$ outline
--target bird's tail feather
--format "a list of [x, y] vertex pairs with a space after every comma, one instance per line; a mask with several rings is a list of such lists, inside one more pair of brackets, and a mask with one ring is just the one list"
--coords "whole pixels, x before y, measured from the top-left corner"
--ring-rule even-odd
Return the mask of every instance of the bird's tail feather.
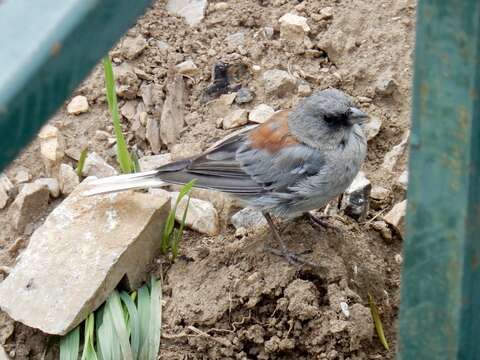
[[82, 193], [83, 196], [90, 196], [134, 189], [138, 189], [156, 187], [161, 187], [168, 184], [158, 178], [158, 171], [154, 170], [152, 171], [144, 172], [132, 174], [128, 174], [98, 179], [90, 181], [88, 184], [89, 189]]

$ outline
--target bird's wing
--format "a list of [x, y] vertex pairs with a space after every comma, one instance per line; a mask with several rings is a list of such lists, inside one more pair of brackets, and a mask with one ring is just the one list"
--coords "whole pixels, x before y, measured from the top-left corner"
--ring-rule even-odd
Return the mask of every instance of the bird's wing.
[[288, 111], [281, 111], [276, 113], [266, 122], [254, 128], [227, 138], [198, 157], [167, 165], [159, 169], [159, 176], [164, 181], [184, 184], [195, 177], [197, 187], [211, 188], [240, 196], [253, 196], [269, 191], [285, 192], [292, 185], [311, 175], [318, 173], [323, 163], [321, 155], [318, 150], [312, 149], [299, 142], [291, 133], [288, 127]]

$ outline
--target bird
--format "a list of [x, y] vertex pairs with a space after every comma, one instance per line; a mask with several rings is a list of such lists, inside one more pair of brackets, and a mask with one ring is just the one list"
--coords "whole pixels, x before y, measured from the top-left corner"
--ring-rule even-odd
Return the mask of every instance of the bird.
[[301, 100], [294, 108], [275, 112], [266, 122], [253, 126], [227, 137], [197, 156], [172, 162], [150, 171], [93, 180], [84, 195], [88, 196], [131, 189], [161, 187], [170, 184], [184, 185], [195, 178], [195, 187], [214, 190], [230, 194], [245, 204], [262, 212], [276, 240], [280, 243], [282, 255], [290, 261], [304, 262], [299, 256], [288, 251], [287, 247], [273, 221], [272, 216], [289, 219], [297, 217], [324, 205], [344, 192], [360, 170], [367, 152], [367, 142], [360, 125], [368, 118], [367, 114], [354, 105], [352, 99], [341, 90], [331, 88], [317, 91]]

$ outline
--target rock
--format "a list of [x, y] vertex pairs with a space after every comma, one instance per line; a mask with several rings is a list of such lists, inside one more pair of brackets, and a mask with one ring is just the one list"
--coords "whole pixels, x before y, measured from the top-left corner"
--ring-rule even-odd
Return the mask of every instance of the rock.
[[254, 96], [253, 92], [247, 88], [242, 88], [236, 93], [235, 102], [238, 104], [242, 104], [251, 102], [253, 100]]
[[261, 104], [257, 106], [249, 113], [248, 120], [252, 122], [259, 123], [263, 123], [269, 119], [274, 113], [275, 112], [273, 108], [268, 105], [264, 104]]
[[4, 209], [7, 204], [9, 200], [15, 196], [15, 189], [14, 185], [10, 182], [9, 178], [4, 174], [0, 174], [0, 209]]
[[16, 184], [20, 184], [28, 182], [32, 179], [32, 176], [29, 170], [26, 168], [22, 166], [21, 166], [17, 168], [16, 174], [14, 179]]
[[126, 101], [124, 105], [120, 108], [121, 115], [131, 122], [134, 118], [137, 112], [136, 110], [137, 106], [137, 102], [132, 100], [128, 101]]
[[225, 39], [225, 42], [230, 51], [234, 51], [243, 46], [244, 46], [245, 42], [245, 36], [244, 32], [239, 32], [232, 34], [228, 35]]
[[228, 72], [229, 64], [222, 62], [218, 62], [214, 64], [212, 72], [212, 83], [203, 91], [202, 98], [202, 102], [204, 103], [208, 102], [229, 91], [229, 86], [230, 80], [228, 76]]
[[212, 11], [225, 11], [229, 9], [230, 9], [230, 5], [226, 2], [217, 2], [219, 3], [214, 3], [210, 5]]
[[36, 222], [48, 206], [49, 192], [47, 186], [34, 183], [27, 183], [22, 189], [11, 206], [10, 211], [11, 218], [14, 226], [19, 232], [23, 232], [27, 224]]
[[296, 79], [286, 71], [275, 69], [269, 70], [264, 73], [263, 78], [266, 94], [276, 95], [280, 97], [284, 96], [290, 93], [295, 92], [297, 86], [296, 83]]
[[151, 149], [154, 154], [158, 154], [161, 150], [160, 127], [158, 120], [155, 119], [151, 117], [147, 117], [145, 136], [149, 144]]
[[390, 192], [389, 190], [383, 187], [376, 185], [374, 185], [371, 190], [370, 197], [377, 200], [384, 200], [389, 196]]
[[[201, 233], [213, 236], [219, 234], [219, 224], [218, 213], [211, 202], [194, 198], [191, 197], [185, 222], [185, 226]], [[174, 207], [180, 192], [168, 192], [162, 189], [150, 189], [150, 193], [156, 196], [170, 196], [171, 200], [171, 207]], [[188, 199], [188, 196], [184, 196], [178, 204], [176, 209], [175, 218], [178, 222], [182, 221], [183, 216]]]
[[247, 207], [234, 214], [231, 218], [231, 222], [233, 226], [237, 229], [243, 228], [248, 231], [252, 231], [260, 227], [266, 226], [268, 225], [266, 220], [260, 211], [250, 207]]
[[298, 87], [298, 95], [305, 97], [309, 96], [312, 94], [312, 90], [310, 86], [311, 85], [305, 84], [300, 84]]
[[403, 235], [404, 233], [405, 218], [407, 207], [407, 200], [403, 200], [403, 201], [394, 205], [393, 207], [383, 218], [385, 222], [392, 226], [397, 230]]
[[347, 215], [359, 221], [363, 221], [365, 220], [369, 210], [369, 201], [371, 189], [372, 187], [370, 182], [361, 170], [350, 185], [345, 191], [343, 196], [342, 201], [341, 207]]
[[187, 60], [176, 65], [175, 68], [178, 73], [183, 75], [192, 76], [197, 74], [198, 72], [198, 68], [192, 60]]
[[406, 170], [402, 172], [402, 173], [399, 177], [396, 182], [402, 189], [407, 190], [408, 184], [408, 170]]
[[163, 154], [155, 155], [145, 156], [139, 159], [139, 163], [141, 171], [146, 171], [153, 170], [159, 167], [167, 164], [172, 161], [171, 158], [171, 154], [169, 153], [165, 153], [167, 154]]
[[402, 140], [399, 144], [395, 146], [385, 155], [382, 167], [390, 171], [394, 170], [399, 160], [404, 154], [406, 150], [409, 138], [410, 133], [411, 132], [407, 131], [404, 136]]
[[387, 224], [383, 221], [375, 221], [371, 223], [371, 225], [372, 227], [381, 234], [382, 238], [388, 241], [391, 241], [392, 239], [392, 235], [390, 230]]
[[361, 125], [362, 130], [364, 134], [367, 139], [367, 141], [369, 141], [375, 137], [376, 136], [377, 136], [380, 131], [382, 124], [382, 120], [381, 122], [380, 118], [375, 117], [371, 117], [369, 121], [362, 124]]
[[116, 91], [118, 96], [127, 99], [135, 99], [141, 83], [141, 81], [136, 74], [133, 66], [126, 62], [123, 62], [121, 65], [114, 67], [115, 76], [116, 80]]
[[[11, 318], [10, 319], [6, 313], [0, 311], [0, 346], [6, 343], [7, 340], [13, 335], [14, 331], [14, 322]], [[4, 360], [2, 358], [1, 351], [1, 347], [0, 349], [0, 360]]]
[[361, 348], [361, 343], [370, 342], [372, 337], [374, 333], [374, 324], [372, 320], [371, 313], [370, 309], [358, 303], [354, 303], [350, 308], [351, 320], [348, 327], [348, 338], [350, 342], [350, 351], [356, 351]]
[[109, 132], [101, 130], [97, 130], [95, 133], [94, 138], [99, 141], [107, 141], [111, 136], [111, 134]]
[[169, 147], [176, 143], [178, 140], [179, 135], [183, 128], [185, 123], [184, 115], [185, 99], [185, 86], [184, 81], [181, 75], [176, 75], [168, 82], [167, 89], [167, 94], [160, 120], [160, 137], [163, 143]]
[[208, 2], [207, 0], [168, 0], [166, 7], [167, 11], [173, 14], [183, 17], [188, 25], [192, 26], [192, 27], [200, 23], [203, 18]]
[[42, 226], [33, 233], [27, 248], [10, 274], [0, 285], [0, 307], [15, 320], [50, 334], [64, 335], [76, 326], [105, 301], [107, 297], [125, 275], [127, 281], [132, 288], [138, 287], [145, 278], [147, 265], [160, 253], [161, 236], [170, 206], [167, 198], [138, 192], [126, 192], [88, 197], [80, 195], [88, 188], [88, 178], [49, 215]]
[[148, 84], [144, 82], [140, 85], [139, 91], [139, 95], [141, 96], [144, 103], [146, 107], [150, 107], [154, 105], [153, 92], [154, 84]]
[[58, 172], [58, 167], [65, 155], [65, 143], [63, 137], [55, 126], [47, 125], [42, 128], [38, 136], [40, 143], [40, 153], [47, 172], [48, 174], [53, 175]]
[[403, 259], [402, 255], [398, 253], [399, 254], [395, 254], [394, 259], [397, 264], [401, 265], [403, 263]]
[[3, 349], [3, 345], [0, 344], [0, 360], [10, 360], [10, 358], [7, 354], [4, 348]]
[[397, 88], [397, 84], [394, 79], [393, 79], [391, 74], [387, 73], [380, 76], [377, 80], [375, 86], [375, 90], [376, 94], [383, 96], [388, 96], [392, 94]]
[[238, 127], [244, 125], [248, 122], [248, 114], [246, 110], [242, 109], [238, 109], [231, 112], [224, 118], [222, 124], [224, 129], [230, 129]]
[[265, 38], [270, 40], [273, 39], [274, 33], [275, 31], [273, 27], [267, 26], [265, 27], [264, 27], [262, 31], [265, 37]]
[[65, 164], [61, 164], [59, 174], [59, 183], [61, 192], [66, 195], [70, 194], [79, 184], [79, 178], [77, 174], [73, 168], [69, 165]]
[[35, 184], [39, 184], [41, 186], [46, 186], [48, 189], [51, 197], [53, 198], [57, 198], [60, 194], [60, 186], [58, 181], [54, 178], [40, 178], [34, 181]]
[[120, 51], [124, 57], [130, 60], [135, 58], [139, 56], [144, 50], [147, 46], [147, 42], [142, 35], [139, 35], [135, 37], [126, 36], [123, 40], [120, 49]]
[[67, 106], [67, 111], [69, 114], [78, 115], [82, 113], [84, 113], [88, 111], [89, 107], [88, 101], [86, 97], [81, 95], [79, 95], [72, 98], [72, 99]]
[[101, 157], [97, 153], [93, 152], [89, 153], [85, 161], [82, 174], [84, 176], [95, 176], [98, 178], [113, 176], [118, 174], [116, 170], [110, 165]]
[[304, 17], [296, 15], [291, 13], [287, 13], [279, 19], [280, 27], [280, 32], [281, 38], [299, 43], [303, 43], [304, 38], [306, 34], [311, 30], [307, 23], [307, 19]]
[[333, 18], [334, 13], [334, 9], [331, 7], [325, 7], [320, 10], [320, 14], [322, 19], [329, 19]]
[[171, 157], [172, 161], [175, 161], [188, 158], [197, 155], [201, 153], [202, 149], [202, 147], [200, 143], [196, 142], [197, 143], [186, 143], [176, 144], [172, 146], [171, 151]]

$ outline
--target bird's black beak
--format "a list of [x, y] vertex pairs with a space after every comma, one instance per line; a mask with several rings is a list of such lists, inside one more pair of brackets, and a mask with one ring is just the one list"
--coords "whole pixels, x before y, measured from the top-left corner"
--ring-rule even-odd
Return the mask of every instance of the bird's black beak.
[[351, 125], [357, 124], [361, 124], [362, 123], [370, 117], [367, 114], [355, 107], [352, 107], [351, 106], [349, 115], [348, 120]]

